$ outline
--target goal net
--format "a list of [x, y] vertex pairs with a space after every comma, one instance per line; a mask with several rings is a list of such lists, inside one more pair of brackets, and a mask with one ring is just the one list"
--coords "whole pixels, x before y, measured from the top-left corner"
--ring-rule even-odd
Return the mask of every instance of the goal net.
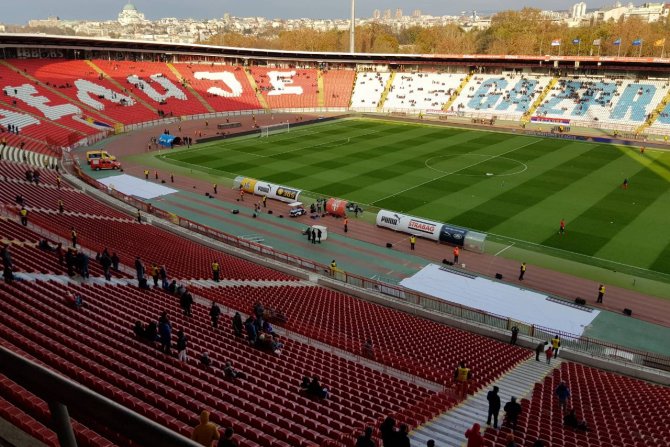
[[278, 124], [263, 126], [260, 127], [260, 138], [271, 136], [270, 135], [282, 133], [288, 133], [290, 130], [290, 125], [287, 121], [286, 123], [282, 123]]

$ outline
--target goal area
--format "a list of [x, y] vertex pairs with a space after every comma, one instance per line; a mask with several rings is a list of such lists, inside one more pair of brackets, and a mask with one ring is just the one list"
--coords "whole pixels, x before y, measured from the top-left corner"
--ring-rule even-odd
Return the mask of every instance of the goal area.
[[271, 136], [270, 135], [282, 133], [288, 133], [290, 130], [290, 125], [287, 121], [286, 123], [275, 124], [271, 125], [263, 126], [260, 127], [260, 138]]

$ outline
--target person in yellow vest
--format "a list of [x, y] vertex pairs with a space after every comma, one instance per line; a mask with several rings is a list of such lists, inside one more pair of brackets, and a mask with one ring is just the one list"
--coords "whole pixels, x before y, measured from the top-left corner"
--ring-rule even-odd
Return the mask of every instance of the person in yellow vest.
[[64, 212], [64, 205], [63, 201], [59, 199], [58, 202], [58, 206], [59, 214], [63, 214]]
[[334, 276], [337, 269], [337, 265], [335, 260], [333, 259], [331, 263], [330, 264], [330, 272], [332, 276]]
[[410, 246], [412, 251], [415, 250], [416, 238], [416, 236], [412, 235], [410, 238]]
[[154, 284], [154, 287], [156, 288], [158, 287], [158, 283], [160, 270], [158, 266], [154, 263], [152, 265], [152, 271], [151, 273]]
[[605, 286], [602, 284], [600, 284], [598, 291], [597, 303], [602, 303], [605, 292]]
[[262, 199], [262, 203], [264, 209], [265, 208], [268, 206], [266, 205], [267, 199], [267, 195], [264, 195]]
[[459, 261], [460, 250], [458, 246], [455, 246], [453, 250], [453, 257], [454, 255], [453, 261], [454, 265], [456, 265], [460, 262]]
[[213, 185], [213, 188], [214, 194], [218, 194], [218, 186], [215, 182]]
[[524, 278], [524, 276], [526, 271], [526, 267], [527, 267], [525, 262], [522, 262], [522, 263], [520, 267], [520, 272], [519, 279], [521, 282]]
[[555, 336], [551, 341], [552, 346], [553, 350], [553, 355], [554, 357], [558, 357], [559, 349], [561, 345], [560, 339], [558, 335], [555, 335]]
[[144, 169], [146, 170], [144, 170], [145, 180], [148, 180], [149, 176], [149, 170]]
[[468, 382], [471, 378], [471, 372], [470, 368], [467, 368], [465, 362], [461, 362], [455, 371], [454, 376], [456, 384], [456, 394], [459, 399], [465, 399], [467, 395], [468, 391]]
[[216, 261], [215, 260], [212, 264], [212, 267], [213, 279], [215, 282], [219, 282], [220, 278], [220, 266], [218, 262]]
[[22, 207], [19, 213], [20, 215], [20, 219], [21, 223], [23, 226], [27, 226], [28, 220], [28, 210], [24, 207]]
[[209, 420], [209, 411], [203, 410], [200, 416], [200, 424], [194, 428], [191, 437], [192, 440], [201, 445], [207, 447], [211, 447], [212, 443], [220, 438], [218, 426]]

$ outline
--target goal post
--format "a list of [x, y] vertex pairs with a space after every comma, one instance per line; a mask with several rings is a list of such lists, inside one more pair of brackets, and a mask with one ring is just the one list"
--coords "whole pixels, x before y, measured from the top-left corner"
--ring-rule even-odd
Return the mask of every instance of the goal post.
[[270, 135], [282, 133], [286, 133], [290, 132], [290, 125], [289, 121], [284, 123], [274, 124], [260, 127], [260, 138], [271, 136]]

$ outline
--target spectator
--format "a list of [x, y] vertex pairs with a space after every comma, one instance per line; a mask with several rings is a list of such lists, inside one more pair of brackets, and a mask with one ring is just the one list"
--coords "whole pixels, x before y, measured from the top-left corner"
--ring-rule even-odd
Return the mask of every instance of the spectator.
[[409, 436], [408, 438], [408, 426], [405, 424], [400, 424], [399, 431], [395, 434], [394, 447], [411, 447]]
[[314, 375], [312, 379], [307, 390], [307, 393], [312, 396], [324, 399], [328, 398], [328, 389], [322, 386], [319, 381], [318, 376]]
[[200, 359], [200, 363], [203, 367], [208, 368], [211, 366], [212, 362], [210, 358], [209, 357], [207, 352], [205, 352], [201, 355]]
[[465, 432], [465, 436], [467, 439], [467, 447], [484, 447], [484, 440], [480, 432], [481, 430], [479, 423], [474, 423], [472, 427]]
[[120, 259], [115, 251], [114, 253], [113, 251], [111, 258], [112, 266], [113, 270], [117, 272], [119, 271], [119, 267]]
[[554, 357], [558, 357], [559, 350], [561, 345], [561, 343], [560, 339], [558, 335], [555, 335], [555, 336], [551, 341], [552, 348]]
[[153, 262], [151, 269], [151, 275], [153, 280], [153, 284], [154, 288], [157, 288], [158, 286], [159, 274], [159, 270], [158, 266], [154, 263]]
[[188, 361], [187, 350], [187, 338], [184, 333], [183, 330], [179, 330], [178, 335], [177, 343], [178, 359], [181, 361]]
[[237, 371], [232, 365], [232, 361], [226, 361], [223, 371], [224, 373], [224, 377], [232, 380], [237, 378], [244, 379], [246, 378], [245, 374], [242, 372]]
[[135, 262], [136, 275], [137, 279], [140, 284], [144, 278], [145, 271], [140, 257], [138, 256], [137, 255]]
[[497, 429], [498, 427], [498, 417], [501, 404], [500, 398], [498, 392], [500, 387], [494, 386], [492, 390], [487, 393], [488, 409], [487, 425], [491, 425], [491, 419], [493, 416], [493, 427]]
[[3, 267], [13, 267], [11, 255], [11, 253], [8, 245], [5, 245], [0, 252], [0, 258], [2, 259]]
[[546, 349], [545, 353], [546, 359], [547, 364], [550, 364], [553, 354], [553, 349], [551, 345]]
[[211, 267], [212, 269], [213, 279], [216, 283], [220, 281], [220, 265], [217, 261], [213, 261]]
[[137, 339], [144, 339], [145, 337], [145, 329], [143, 325], [140, 321], [136, 321], [134, 327], [133, 326], [133, 331]]
[[454, 372], [454, 377], [456, 384], [456, 391], [457, 395], [460, 399], [464, 399], [467, 397], [468, 389], [468, 382], [471, 378], [471, 369], [467, 368], [465, 362], [461, 362]]
[[549, 342], [540, 342], [536, 347], [535, 351], [536, 355], [536, 361], [540, 361], [539, 357], [542, 352], [544, 351], [544, 347], [549, 344], [547, 343]]
[[561, 381], [554, 392], [557, 394], [559, 400], [559, 404], [562, 410], [565, 410], [567, 401], [570, 397], [570, 391], [568, 387], [563, 380]]
[[145, 330], [145, 340], [151, 343], [155, 343], [155, 342], [159, 341], [159, 337], [158, 330], [156, 322], [151, 321], [146, 327]]
[[375, 447], [375, 442], [372, 440], [373, 428], [369, 426], [365, 428], [363, 435], [358, 437], [356, 442], [355, 447]]
[[166, 312], [164, 312], [159, 320], [158, 330], [160, 335], [161, 348], [163, 352], [167, 354], [171, 354], [171, 334], [172, 328], [168, 317]]
[[191, 439], [202, 446], [211, 447], [213, 441], [220, 439], [218, 428], [215, 424], [209, 421], [209, 411], [203, 410], [200, 416], [200, 424], [193, 429]]
[[520, 404], [516, 401], [516, 397], [512, 396], [509, 402], [508, 401], [504, 407], [504, 410], [506, 414], [506, 419], [507, 425], [509, 425], [512, 429], [516, 429], [517, 425], [518, 418], [522, 412], [522, 408]]
[[109, 255], [107, 251], [108, 250], [104, 250], [100, 258], [100, 262], [105, 278], [107, 281], [111, 280], [111, 274], [110, 269], [112, 266], [112, 260]]
[[80, 309], [84, 305], [83, 298], [80, 294], [74, 293], [72, 293], [68, 295], [68, 303], [73, 307], [76, 309]]
[[159, 271], [159, 276], [161, 280], [161, 287], [165, 290], [167, 290], [169, 286], [168, 281], [168, 279], [165, 265], [161, 265]]
[[221, 309], [220, 308], [216, 303], [217, 302], [212, 302], [212, 304], [210, 308], [210, 312], [209, 314], [212, 322], [212, 326], [215, 330], [218, 326], [218, 321], [221, 313]]
[[375, 354], [373, 346], [372, 340], [368, 338], [364, 343], [362, 348], [362, 352], [363, 356], [369, 358], [369, 359], [373, 359], [375, 358]]
[[396, 422], [391, 416], [387, 416], [380, 426], [380, 431], [382, 442], [383, 447], [394, 447], [395, 435], [395, 431], [394, 427]]
[[432, 440], [428, 440], [426, 444], [426, 447], [435, 447], [435, 441], [431, 439]]
[[508, 434], [506, 442], [505, 447], [518, 447], [518, 445], [515, 440], [515, 437], [512, 433]]
[[511, 328], [511, 338], [510, 342], [512, 345], [516, 345], [518, 336], [519, 329], [516, 325]]
[[225, 428], [224, 434], [217, 444], [217, 447], [238, 447], [239, 444], [233, 439], [234, 435], [234, 431], [232, 427]]
[[254, 323], [254, 316], [249, 316], [244, 324], [245, 329], [247, 333], [247, 339], [250, 345], [255, 345], [258, 339], [257, 329]]
[[20, 215], [20, 219], [21, 223], [23, 226], [27, 226], [28, 222], [28, 210], [24, 207], [22, 206], [19, 213]]
[[565, 426], [573, 428], [577, 430], [588, 431], [588, 427], [586, 421], [578, 419], [576, 412], [573, 407], [564, 417], [564, 424]]
[[180, 304], [183, 310], [184, 317], [185, 316], [191, 317], [192, 313], [191, 309], [193, 302], [193, 297], [191, 293], [187, 290], [181, 295], [180, 302]]

